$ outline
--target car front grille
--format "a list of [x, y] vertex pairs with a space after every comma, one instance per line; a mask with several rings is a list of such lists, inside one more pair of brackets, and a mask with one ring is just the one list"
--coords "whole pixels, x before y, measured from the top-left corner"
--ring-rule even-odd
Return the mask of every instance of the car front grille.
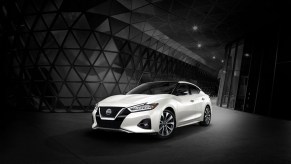
[[121, 124], [122, 124], [122, 123], [124, 119], [125, 118], [117, 118], [114, 120], [101, 120], [100, 117], [98, 118], [96, 118], [98, 127], [106, 128], [119, 129]]
[[[123, 107], [100, 107], [100, 111], [101, 117], [104, 117], [115, 118], [119, 111], [123, 109]], [[108, 110], [112, 111], [109, 113], [107, 113]]]
[[[130, 111], [127, 109], [126, 108], [121, 112], [119, 114], [114, 120], [110, 120], [102, 119], [103, 118], [115, 118], [115, 117], [122, 108], [122, 107], [100, 107], [101, 118], [99, 112], [96, 113], [96, 119], [98, 128], [99, 127], [105, 128], [120, 129], [120, 125], [121, 125], [126, 116], [130, 114]], [[109, 108], [112, 110], [112, 115], [109, 116], [111, 117], [106, 116], [106, 110]], [[105, 115], [106, 117], [103, 116]]]

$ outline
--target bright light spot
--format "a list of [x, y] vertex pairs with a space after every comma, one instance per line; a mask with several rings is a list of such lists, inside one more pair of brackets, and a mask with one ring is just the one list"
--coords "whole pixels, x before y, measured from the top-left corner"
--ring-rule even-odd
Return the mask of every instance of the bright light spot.
[[191, 28], [195, 31], [197, 31], [198, 30], [198, 26], [196, 25], [195, 25]]
[[221, 60], [221, 63], [224, 63], [224, 60]]
[[213, 55], [212, 59], [216, 59], [215, 55], [214, 57]]
[[246, 57], [247, 57], [251, 56], [247, 53], [243, 55]]
[[198, 48], [201, 48], [202, 46], [201, 42], [200, 44], [199, 42], [197, 45]]

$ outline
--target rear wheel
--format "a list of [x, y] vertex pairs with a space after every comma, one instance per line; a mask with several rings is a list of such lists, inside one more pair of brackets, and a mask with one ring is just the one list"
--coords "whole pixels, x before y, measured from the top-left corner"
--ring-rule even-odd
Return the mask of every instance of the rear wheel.
[[203, 121], [200, 122], [200, 125], [204, 126], [208, 126], [210, 124], [211, 120], [211, 110], [209, 106], [206, 106], [204, 112], [204, 116]]
[[164, 139], [170, 137], [173, 133], [175, 129], [176, 123], [175, 116], [172, 112], [168, 110], [164, 110], [161, 116], [159, 126], [159, 132], [157, 134], [158, 137]]

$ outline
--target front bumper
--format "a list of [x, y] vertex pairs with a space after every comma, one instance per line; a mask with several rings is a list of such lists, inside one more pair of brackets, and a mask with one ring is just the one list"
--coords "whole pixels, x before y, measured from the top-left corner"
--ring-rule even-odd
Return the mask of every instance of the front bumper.
[[93, 128], [92, 126], [92, 129], [97, 130], [98, 129], [99, 130], [112, 131], [122, 132], [129, 133], [133, 133], [133, 132], [122, 129], [121, 128], [119, 129], [108, 128], [100, 127], [97, 126]]
[[[157, 121], [157, 111], [155, 110], [146, 111], [130, 113], [126, 116], [118, 117], [114, 120], [108, 120], [108, 118], [102, 117], [100, 117], [98, 110], [94, 110], [92, 113], [93, 120], [92, 129], [96, 129], [113, 131], [117, 131], [129, 133], [154, 133], [158, 131], [156, 130], [158, 127], [154, 125], [158, 125], [156, 119]], [[138, 126], [139, 123], [145, 119], [150, 119], [151, 121], [151, 129], [144, 129]]]

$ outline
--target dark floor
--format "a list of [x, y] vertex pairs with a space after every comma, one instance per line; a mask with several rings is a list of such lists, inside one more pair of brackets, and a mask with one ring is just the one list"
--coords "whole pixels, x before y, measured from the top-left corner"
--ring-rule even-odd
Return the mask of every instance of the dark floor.
[[2, 124], [1, 144], [0, 161], [1, 164], [8, 163], [65, 163], [69, 164], [78, 163], [144, 163], [148, 164], [155, 163], [233, 163], [239, 163], [243, 164], [248, 163], [270, 163], [283, 164], [291, 163], [291, 121], [278, 120], [217, 107], [214, 107], [214, 112], [212, 124], [208, 127], [202, 127], [194, 125], [177, 129], [173, 138], [166, 140], [159, 140], [150, 135], [144, 135], [95, 131], [91, 131], [91, 113], [28, 113], [22, 112], [15, 114], [15, 117], [10, 118], [9, 125]]

